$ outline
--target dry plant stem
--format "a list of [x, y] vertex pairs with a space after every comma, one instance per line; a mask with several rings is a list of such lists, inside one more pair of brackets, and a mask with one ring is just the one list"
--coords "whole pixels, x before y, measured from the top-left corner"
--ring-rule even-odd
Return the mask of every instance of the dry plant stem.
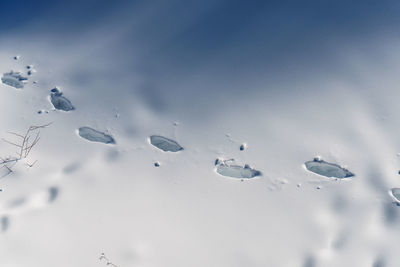
[[[37, 126], [30, 126], [25, 133], [26, 134], [21, 134], [13, 132], [7, 132], [13, 135], [18, 138], [19, 142], [13, 142], [5, 139], [1, 139], [5, 142], [14, 146], [18, 148], [17, 153], [17, 157], [13, 157], [9, 156], [5, 158], [0, 158], [0, 164], [7, 168], [10, 173], [13, 170], [6, 164], [11, 163], [16, 163], [19, 161], [28, 157], [33, 147], [39, 142], [40, 138], [40, 131], [37, 131], [32, 140], [32, 132], [49, 126], [51, 123], [43, 125]], [[32, 167], [36, 162], [27, 165]]]
[[101, 261], [104, 260], [106, 261], [106, 265], [109, 266], [116, 267], [120, 267], [116, 265], [109, 260], [104, 253], [101, 253], [99, 260]]

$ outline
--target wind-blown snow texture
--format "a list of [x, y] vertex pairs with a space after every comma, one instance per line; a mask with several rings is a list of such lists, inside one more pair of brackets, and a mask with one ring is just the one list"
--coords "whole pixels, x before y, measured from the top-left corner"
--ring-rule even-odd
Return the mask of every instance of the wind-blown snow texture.
[[[400, 40], [396, 33], [400, 27], [399, 4], [395, 1], [156, 1], [134, 1], [11, 1], [3, 3], [0, 21], [0, 75], [19, 70], [27, 79], [22, 90], [0, 83], [0, 137], [8, 137], [7, 131], [22, 132], [31, 125], [53, 124], [41, 131], [41, 139], [30, 155], [29, 164], [37, 160], [32, 168], [21, 161], [13, 167], [13, 172], [0, 180], [0, 267], [41, 267], [106, 266], [98, 257], [103, 253], [119, 267], [226, 267], [260, 266], [309, 267], [399, 266], [400, 207], [398, 201], [400, 182], [400, 107], [399, 103]], [[347, 169], [356, 175], [348, 179], [332, 179], [307, 171], [303, 164], [315, 157]], [[217, 174], [215, 158], [235, 160], [237, 167], [247, 164], [263, 174], [254, 179], [235, 179]], [[113, 145], [85, 141], [76, 134], [76, 128], [87, 126], [112, 136], [117, 142]], [[167, 153], [150, 145], [148, 138], [155, 134], [177, 141], [184, 149], [176, 153]], [[68, 112], [56, 111], [49, 98], [50, 90], [57, 86], [75, 109]], [[14, 156], [15, 147], [0, 141], [1, 156]], [[36, 71], [27, 76], [27, 65], [33, 65]]]

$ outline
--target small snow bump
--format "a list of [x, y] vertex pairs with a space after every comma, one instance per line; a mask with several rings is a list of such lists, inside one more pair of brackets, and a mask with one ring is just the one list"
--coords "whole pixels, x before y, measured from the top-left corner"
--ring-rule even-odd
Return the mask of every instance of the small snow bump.
[[27, 75], [30, 76], [35, 73], [36, 73], [36, 70], [32, 69], [31, 69], [27, 71]]
[[61, 91], [56, 87], [50, 90], [52, 93], [58, 93]]

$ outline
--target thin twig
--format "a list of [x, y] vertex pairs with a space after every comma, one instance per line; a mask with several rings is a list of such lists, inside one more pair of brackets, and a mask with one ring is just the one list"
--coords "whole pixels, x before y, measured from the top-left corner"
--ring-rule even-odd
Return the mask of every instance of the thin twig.
[[[34, 126], [30, 126], [26, 131], [24, 135], [14, 132], [9, 131], [8, 133], [17, 137], [22, 138], [21, 143], [16, 143], [3, 138], [2, 140], [5, 142], [18, 148], [17, 155], [17, 157], [13, 158], [12, 157], [0, 158], [0, 166], [7, 168], [9, 172], [12, 172], [12, 167], [21, 160], [27, 158], [32, 150], [38, 143], [40, 139], [40, 131], [37, 130], [48, 127], [52, 123], [47, 123], [49, 124]], [[27, 163], [29, 167], [33, 167], [37, 161], [35, 161], [31, 164]], [[32, 135], [31, 135], [35, 130], [36, 132], [32, 142]], [[7, 165], [10, 163], [14, 164], [11, 166]]]
[[13, 145], [17, 147], [21, 147], [21, 145], [16, 144], [3, 138], [2, 139], [3, 141], [9, 144]]
[[101, 253], [100, 257], [99, 258], [100, 261], [104, 260], [106, 261], [106, 265], [109, 266], [116, 267], [120, 267], [118, 266], [113, 263], [106, 257], [105, 253]]
[[32, 167], [36, 164], [37, 160], [36, 160], [31, 164], [27, 163], [29, 167]]
[[10, 131], [6, 133], [12, 134], [21, 138], [24, 138], [24, 136], [20, 134], [13, 132]]

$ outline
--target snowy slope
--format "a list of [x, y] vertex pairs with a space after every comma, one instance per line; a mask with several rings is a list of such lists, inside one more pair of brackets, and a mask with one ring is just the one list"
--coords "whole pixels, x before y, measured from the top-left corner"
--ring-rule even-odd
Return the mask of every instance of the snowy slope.
[[[257, 66], [245, 73], [225, 68], [233, 62], [225, 62], [226, 54], [219, 54], [190, 68], [178, 67], [168, 70], [168, 58], [160, 59], [160, 69], [148, 67], [142, 48], [119, 51], [121, 37], [117, 31], [102, 43], [103, 33], [95, 32], [85, 38], [62, 42], [44, 37], [11, 35], [0, 44], [0, 74], [13, 70], [27, 73], [26, 65], [33, 65], [37, 72], [30, 75], [23, 90], [0, 84], [0, 137], [10, 139], [8, 131], [23, 132], [31, 125], [53, 124], [41, 130], [41, 140], [29, 156], [29, 162], [38, 161], [32, 168], [20, 161], [10, 174], [0, 180], [0, 231], [0, 267], [106, 266], [106, 262], [98, 259], [103, 252], [118, 267], [203, 266], [211, 267], [274, 266], [326, 267], [347, 266], [396, 267], [400, 265], [398, 247], [400, 208], [389, 193], [390, 188], [399, 187], [400, 108], [398, 104], [399, 40], [383, 35], [380, 39], [358, 49], [341, 46], [329, 48], [335, 60], [315, 66], [316, 60], [297, 65], [288, 70], [275, 70], [279, 76]], [[247, 164], [261, 172], [262, 176], [243, 180], [219, 175], [215, 170], [216, 158], [235, 159], [238, 164]], [[303, 164], [316, 157], [347, 168], [356, 176], [346, 179], [327, 178], [307, 171]], [[77, 128], [87, 126], [110, 135], [115, 139], [115, 144], [94, 143], [79, 137]], [[148, 139], [150, 135], [160, 135], [177, 141], [184, 149], [175, 153], [162, 151], [151, 145]], [[55, 110], [49, 99], [51, 91], [56, 85], [76, 108], [67, 112]], [[5, 142], [0, 142], [1, 156], [13, 155], [15, 148]], [[131, 66], [122, 60], [126, 54], [139, 60]], [[244, 142], [248, 147], [242, 152], [239, 148]], [[251, 57], [242, 64], [249, 64]]]

